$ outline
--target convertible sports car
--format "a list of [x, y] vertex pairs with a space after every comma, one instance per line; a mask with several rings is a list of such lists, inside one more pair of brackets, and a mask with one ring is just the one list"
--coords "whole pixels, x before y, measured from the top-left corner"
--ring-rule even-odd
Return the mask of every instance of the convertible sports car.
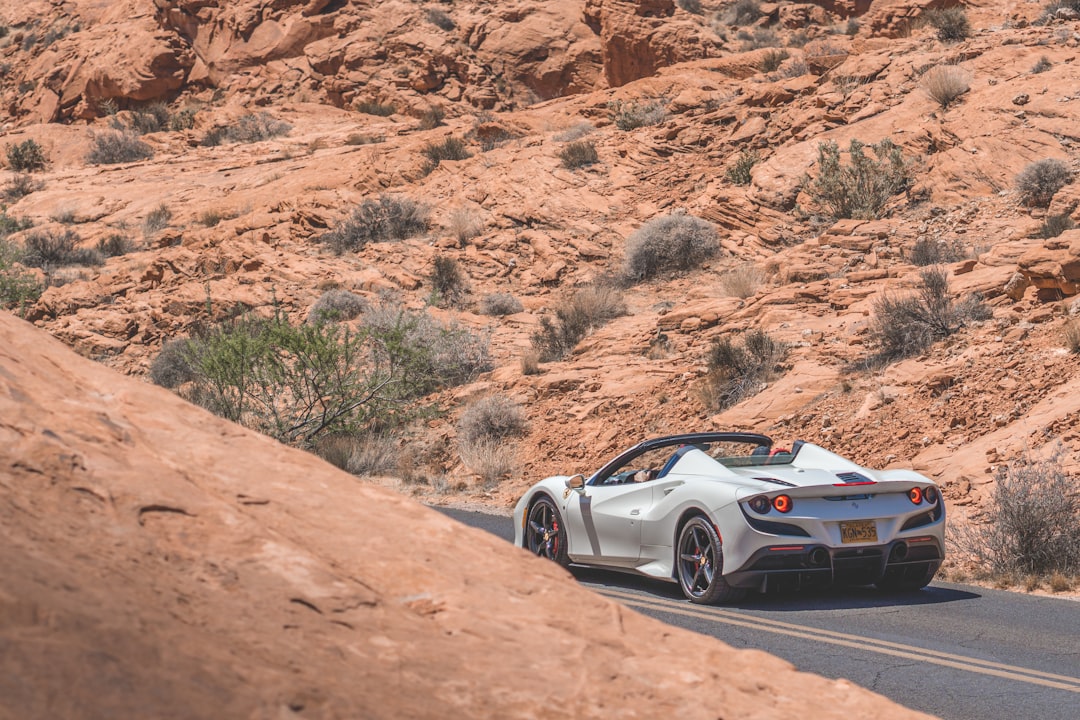
[[916, 590], [930, 583], [944, 557], [945, 511], [937, 484], [920, 474], [905, 470], [871, 471], [813, 444], [797, 440], [790, 449], [777, 448], [766, 435], [712, 431], [646, 440], [618, 455], [592, 475], [553, 476], [534, 485], [515, 506], [515, 544], [564, 565], [572, 563], [623, 570], [679, 583], [689, 601], [706, 604], [736, 601], [749, 590], [834, 584], [875, 584], [886, 590]]

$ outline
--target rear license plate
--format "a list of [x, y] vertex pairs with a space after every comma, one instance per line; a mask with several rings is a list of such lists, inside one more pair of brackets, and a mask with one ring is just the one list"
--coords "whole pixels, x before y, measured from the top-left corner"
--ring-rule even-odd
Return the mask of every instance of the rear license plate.
[[861, 521], [841, 522], [840, 527], [842, 543], [852, 543], [877, 542], [876, 522], [872, 521]]

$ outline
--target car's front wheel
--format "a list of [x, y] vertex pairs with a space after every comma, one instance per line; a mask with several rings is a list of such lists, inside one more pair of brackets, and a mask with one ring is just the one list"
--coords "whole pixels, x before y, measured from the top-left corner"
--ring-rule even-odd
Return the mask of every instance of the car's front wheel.
[[702, 515], [689, 519], [680, 532], [677, 545], [676, 572], [677, 578], [686, 597], [693, 603], [712, 604], [739, 600], [745, 593], [743, 589], [731, 587], [723, 578], [723, 557], [721, 540], [713, 526]]
[[565, 566], [569, 564], [567, 549], [566, 533], [560, 513], [554, 503], [547, 496], [542, 496], [533, 502], [528, 512], [525, 536], [525, 547], [534, 554], [540, 555]]

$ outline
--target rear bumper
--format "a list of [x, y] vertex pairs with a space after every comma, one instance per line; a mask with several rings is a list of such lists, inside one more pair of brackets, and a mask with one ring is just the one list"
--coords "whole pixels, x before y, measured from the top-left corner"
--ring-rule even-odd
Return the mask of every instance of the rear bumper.
[[901, 539], [881, 545], [855, 547], [832, 547], [817, 543], [785, 546], [781, 548], [765, 547], [756, 551], [742, 567], [723, 576], [733, 587], [750, 588], [763, 592], [780, 587], [786, 588], [819, 587], [834, 585], [868, 585], [881, 580], [887, 572], [896, 572], [908, 568], [938, 569], [945, 557], [940, 539], [935, 535], [912, 539]]

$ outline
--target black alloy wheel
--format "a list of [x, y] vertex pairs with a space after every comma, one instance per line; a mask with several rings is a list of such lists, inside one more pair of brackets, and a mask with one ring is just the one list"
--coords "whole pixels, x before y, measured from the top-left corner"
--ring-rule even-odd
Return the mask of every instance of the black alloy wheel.
[[565, 567], [569, 563], [567, 548], [566, 533], [561, 516], [554, 503], [548, 497], [540, 497], [530, 506], [526, 527], [526, 547], [531, 553], [548, 558]]
[[684, 594], [691, 602], [699, 604], [711, 604], [734, 601], [744, 596], [744, 590], [730, 586], [723, 578], [723, 562], [722, 543], [716, 531], [706, 518], [698, 516], [689, 520], [680, 532], [677, 545], [676, 574]]

